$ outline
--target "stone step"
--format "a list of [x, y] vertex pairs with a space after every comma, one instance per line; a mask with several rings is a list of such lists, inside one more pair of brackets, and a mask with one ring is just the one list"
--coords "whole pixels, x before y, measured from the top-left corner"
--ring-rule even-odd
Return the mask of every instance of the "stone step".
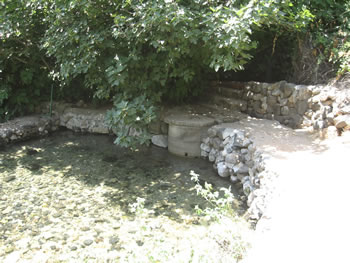
[[243, 90], [246, 84], [246, 83], [239, 82], [235, 81], [211, 81], [210, 84], [211, 87], [221, 87], [233, 89], [239, 90]]
[[230, 88], [225, 86], [214, 86], [211, 88], [211, 92], [214, 94], [218, 94], [223, 96], [226, 97], [239, 99], [243, 97], [242, 96], [243, 90], [241, 89]]
[[213, 95], [212, 98], [213, 103], [218, 104], [218, 105], [232, 110], [236, 110], [244, 112], [247, 110], [247, 102], [243, 100], [234, 98], [226, 97], [219, 95]]
[[213, 103], [212, 99], [207, 101], [203, 101], [200, 103], [183, 106], [183, 105], [171, 108], [165, 111], [165, 116], [170, 115], [176, 113], [186, 113], [203, 116], [209, 117], [214, 119], [216, 124], [225, 123], [232, 123], [244, 119], [246, 119], [248, 115], [243, 113], [238, 110], [234, 110], [226, 108], [221, 105]]

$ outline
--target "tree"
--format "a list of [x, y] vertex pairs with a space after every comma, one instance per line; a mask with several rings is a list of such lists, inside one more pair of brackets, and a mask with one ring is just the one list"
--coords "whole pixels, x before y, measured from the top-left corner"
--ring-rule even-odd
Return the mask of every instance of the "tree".
[[[2, 42], [0, 58], [2, 65], [1, 79], [3, 84], [0, 89], [0, 107], [8, 109], [20, 105], [19, 101], [10, 102], [12, 97], [21, 98], [15, 91], [30, 94], [43, 93], [50, 80], [59, 86], [59, 96], [93, 96], [98, 99], [115, 101], [116, 108], [111, 114], [116, 116], [110, 118], [112, 124], [121, 123], [126, 116], [128, 120], [125, 124], [141, 132], [146, 129], [139, 118], [147, 115], [149, 120], [154, 117], [154, 104], [167, 100], [180, 101], [199, 94], [203, 89], [208, 72], [216, 71], [241, 70], [250, 59], [258, 43], [252, 40], [252, 33], [263, 27], [296, 33], [307, 27], [314, 18], [307, 7], [312, 4], [305, 0], [301, 5], [289, 0], [238, 0], [234, 1], [210, 0], [150, 0], [146, 1], [126, 0], [37, 0], [25, 1], [0, 0], [0, 37]], [[136, 106], [143, 110], [122, 117], [121, 112], [132, 112], [131, 108]], [[126, 138], [130, 129], [118, 132], [118, 138]], [[19, 83], [13, 82], [14, 75], [19, 73], [22, 77]], [[45, 76], [43, 86], [38, 85], [37, 77]], [[136, 121], [134, 125], [131, 117]]]

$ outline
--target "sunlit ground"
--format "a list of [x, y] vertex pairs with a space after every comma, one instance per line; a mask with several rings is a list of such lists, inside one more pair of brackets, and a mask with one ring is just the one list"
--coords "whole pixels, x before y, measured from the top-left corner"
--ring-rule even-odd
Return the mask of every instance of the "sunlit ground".
[[320, 147], [310, 148], [285, 154], [285, 160], [274, 166], [282, 172], [279, 183], [279, 195], [276, 199], [272, 211], [272, 219], [269, 223], [270, 230], [257, 236], [253, 245], [253, 249], [245, 262], [267, 262], [271, 263], [290, 262], [328, 262], [349, 262], [350, 226], [349, 190], [350, 180], [350, 140], [349, 135], [345, 133], [344, 137], [325, 141], [320, 143]]

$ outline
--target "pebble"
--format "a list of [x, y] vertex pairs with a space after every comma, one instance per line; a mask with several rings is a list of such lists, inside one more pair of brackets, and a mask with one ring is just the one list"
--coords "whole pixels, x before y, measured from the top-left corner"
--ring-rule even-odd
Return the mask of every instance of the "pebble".
[[54, 245], [52, 245], [49, 247], [53, 250], [56, 250], [58, 248]]
[[10, 175], [12, 176], [8, 176], [4, 178], [4, 182], [8, 182], [7, 183], [12, 181], [16, 179], [16, 176], [14, 176]]
[[116, 236], [112, 236], [114, 237], [110, 237], [109, 242], [111, 245], [114, 245], [119, 242], [119, 238]]
[[85, 242], [83, 242], [85, 246], [90, 246], [93, 242], [93, 240], [89, 239], [85, 240], [83, 241]]
[[140, 240], [137, 240], [136, 242], [138, 246], [143, 246], [144, 244], [144, 242]]
[[55, 219], [56, 218], [60, 217], [64, 214], [62, 212], [59, 212], [52, 215]]
[[77, 246], [72, 246], [69, 248], [73, 251], [76, 251], [78, 249]]

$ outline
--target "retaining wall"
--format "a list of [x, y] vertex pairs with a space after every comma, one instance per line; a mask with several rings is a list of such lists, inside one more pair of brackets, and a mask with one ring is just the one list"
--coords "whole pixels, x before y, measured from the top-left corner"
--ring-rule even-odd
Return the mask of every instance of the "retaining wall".
[[212, 82], [212, 86], [216, 88], [218, 93], [227, 96], [231, 96], [241, 100], [245, 101], [247, 105], [243, 111], [251, 116], [271, 120], [276, 120], [283, 124], [292, 128], [309, 128], [313, 130], [322, 130], [333, 126], [330, 131], [341, 133], [344, 130], [350, 130], [350, 95], [346, 87], [338, 90], [336, 86], [314, 85], [297, 85], [283, 81], [275, 83], [270, 83], [250, 82], [246, 83], [234, 82]]
[[217, 171], [219, 176], [230, 178], [231, 182], [236, 184], [240, 184], [243, 190], [243, 196], [241, 196], [241, 200], [246, 202], [249, 208], [248, 215], [250, 219], [257, 220], [263, 215], [265, 211], [273, 192], [271, 189], [273, 186], [272, 180], [276, 179], [276, 174], [271, 170], [266, 169], [265, 161], [269, 158], [269, 155], [258, 149], [255, 145], [249, 134], [243, 129], [236, 127], [234, 123], [227, 123], [214, 126], [208, 129], [208, 137], [202, 138], [201, 151], [201, 156], [209, 160]]

